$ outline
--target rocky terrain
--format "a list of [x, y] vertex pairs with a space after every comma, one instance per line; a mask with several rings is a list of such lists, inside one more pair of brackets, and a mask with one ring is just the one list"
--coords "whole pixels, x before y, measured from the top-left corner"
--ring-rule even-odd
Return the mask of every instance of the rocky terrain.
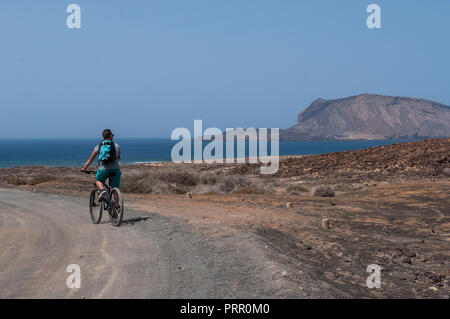
[[[295, 176], [305, 178], [326, 178], [341, 177], [350, 178], [361, 181], [368, 180], [397, 180], [401, 178], [410, 179], [437, 178], [446, 178], [450, 172], [450, 138], [444, 139], [428, 139], [415, 142], [390, 144], [392, 145], [374, 147], [360, 150], [340, 152], [318, 155], [291, 157], [281, 160], [277, 175], [281, 177]], [[256, 171], [258, 164], [246, 164], [235, 169], [241, 173], [251, 173]]]
[[436, 102], [421, 99], [365, 94], [356, 96], [330, 100], [318, 99], [298, 115], [298, 121], [296, 125], [280, 132], [280, 140], [328, 140], [351, 139], [410, 139], [428, 137], [450, 137], [450, 107]]
[[[178, 266], [174, 271], [197, 269], [199, 262], [206, 261], [204, 274], [234, 271], [242, 275], [232, 283], [233, 296], [260, 296], [314, 298], [450, 298], [450, 138], [396, 144], [368, 149], [320, 155], [289, 157], [281, 159], [279, 173], [272, 176], [259, 176], [259, 164], [178, 164], [168, 163], [123, 166], [123, 186], [126, 209], [124, 227], [114, 230], [105, 222], [101, 229], [104, 239], [105, 256], [116, 256], [117, 251], [107, 249], [116, 246], [119, 235], [137, 245], [127, 258], [136, 262], [133, 267], [142, 267], [142, 251], [147, 251], [150, 259], [154, 254], [147, 245], [156, 242], [163, 247], [170, 246], [174, 253], [163, 255], [171, 266], [174, 257]], [[4, 254], [12, 254], [23, 244], [40, 246], [34, 242], [17, 240], [21, 230], [16, 219], [8, 219], [9, 214], [16, 214], [31, 225], [26, 230], [52, 246], [55, 242], [37, 230], [35, 223], [55, 235], [78, 238], [76, 231], [83, 231], [83, 237], [97, 244], [98, 229], [91, 227], [87, 206], [87, 197], [93, 184], [93, 176], [80, 174], [79, 168], [59, 167], [18, 167], [0, 170], [0, 187], [3, 191], [2, 214], [3, 221], [0, 225], [16, 225], [3, 231]], [[144, 296], [148, 293], [157, 298], [165, 288], [164, 284], [155, 285], [149, 278], [146, 284], [159, 289], [153, 291], [138, 283], [130, 287], [126, 281], [112, 282], [99, 290], [107, 296], [122, 289], [113, 289], [115, 283], [134, 292], [133, 296]], [[195, 243], [195, 255], [205, 250], [204, 243], [214, 243], [199, 260], [180, 260], [179, 246], [186, 241]], [[382, 268], [380, 289], [367, 289], [367, 265], [376, 264]], [[181, 286], [174, 282], [167, 287], [176, 295], [188, 291], [189, 283], [202, 287], [188, 272]], [[25, 259], [34, 257], [35, 247], [25, 249], [28, 254], [19, 254], [18, 264], [26, 266]], [[215, 276], [203, 282], [213, 285], [228, 282], [227, 278]], [[91, 244], [71, 247], [73, 252], [85, 255]], [[223, 297], [222, 291], [196, 288], [202, 297], [215, 291], [217, 297]], [[149, 241], [141, 238], [159, 231], [169, 233]], [[261, 287], [257, 295], [248, 294], [247, 287]], [[161, 220], [168, 220], [163, 228], [157, 223]], [[64, 263], [65, 259], [56, 257], [56, 263]], [[15, 285], [15, 277], [11, 275], [11, 288]], [[329, 221], [329, 227], [323, 227], [324, 220]], [[61, 227], [52, 231], [53, 223]], [[192, 247], [180, 246], [184, 252]], [[126, 271], [134, 281], [134, 273]], [[63, 242], [56, 249], [65, 249]], [[72, 225], [84, 225], [80, 230]], [[46, 291], [54, 293], [50, 285]], [[226, 260], [228, 266], [220, 268]], [[216, 266], [216, 258], [222, 260]], [[17, 269], [13, 263], [9, 269]]]

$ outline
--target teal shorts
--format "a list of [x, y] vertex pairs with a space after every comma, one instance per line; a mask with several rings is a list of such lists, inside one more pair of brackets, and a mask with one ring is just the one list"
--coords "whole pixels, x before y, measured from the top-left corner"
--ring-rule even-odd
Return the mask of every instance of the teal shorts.
[[119, 169], [114, 169], [100, 170], [100, 168], [97, 172], [96, 176], [96, 180], [105, 183], [106, 179], [107, 179], [109, 174], [111, 173], [115, 173], [115, 175], [109, 177], [109, 186], [115, 188], [119, 188], [120, 186], [121, 174], [121, 170]]

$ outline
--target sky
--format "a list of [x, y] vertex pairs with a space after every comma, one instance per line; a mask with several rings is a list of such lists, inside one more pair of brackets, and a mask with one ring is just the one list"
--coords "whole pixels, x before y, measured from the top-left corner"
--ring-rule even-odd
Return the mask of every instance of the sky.
[[[298, 113], [318, 98], [331, 99], [367, 93], [427, 98], [450, 106], [450, 17], [450, 0], [398, 0], [394, 1], [330, 0], [301, 1], [297, 0], [156, 0], [141, 1], [87, 0], [5, 0], [0, 2], [0, 138], [98, 138], [103, 128], [112, 128], [117, 137], [169, 137], [173, 129], [183, 126], [193, 131], [193, 120], [203, 120], [203, 128], [266, 127], [287, 128], [295, 124]], [[68, 29], [66, 8], [71, 2], [81, 7], [81, 29]], [[375, 3], [381, 7], [381, 29], [367, 29], [367, 5]]]

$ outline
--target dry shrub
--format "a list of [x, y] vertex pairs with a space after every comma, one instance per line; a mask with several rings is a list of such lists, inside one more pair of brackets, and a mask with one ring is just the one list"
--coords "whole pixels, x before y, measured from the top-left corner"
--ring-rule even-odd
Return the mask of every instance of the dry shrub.
[[334, 191], [330, 186], [322, 185], [315, 188], [314, 188], [313, 192], [314, 196], [325, 197], [333, 197], [335, 196], [335, 192]]
[[6, 183], [13, 185], [17, 185], [17, 186], [21, 185], [25, 185], [27, 184], [25, 179], [19, 176], [15, 175], [13, 176], [9, 176], [11, 177], [6, 178]]
[[298, 184], [290, 184], [286, 189], [286, 193], [294, 195], [299, 195], [297, 194], [309, 192], [309, 190], [303, 186]]
[[271, 190], [268, 186], [261, 183], [250, 180], [248, 177], [236, 175], [220, 175], [209, 173], [203, 173], [200, 177], [200, 182], [192, 190], [193, 193], [200, 194], [214, 193], [219, 194], [231, 193], [238, 194], [236, 193], [243, 194], [248, 193], [257, 194], [261, 194], [269, 192]]
[[264, 187], [262, 187], [248, 178], [243, 176], [214, 173], [197, 171], [193, 169], [185, 168], [153, 168], [149, 170], [140, 170], [130, 171], [123, 175], [121, 185], [121, 190], [130, 193], [178, 194], [184, 194], [187, 192], [191, 192], [195, 194], [216, 194], [231, 193], [236, 190], [248, 188], [255, 194], [258, 189], [260, 194], [265, 192]]
[[443, 170], [443, 174], [449, 176], [450, 178], [450, 168], [446, 168]]
[[152, 185], [150, 181], [145, 179], [146, 178], [139, 178], [131, 176], [122, 176], [121, 181], [121, 187], [120, 187], [123, 192], [132, 193], [152, 193]]
[[198, 184], [198, 177], [192, 172], [185, 170], [173, 169], [169, 168], [167, 169], [153, 169], [146, 171], [132, 171], [129, 173], [123, 175], [121, 182], [121, 190], [130, 193], [144, 193], [167, 194], [183, 194], [187, 192], [189, 188]]
[[27, 185], [31, 185], [31, 186], [47, 182], [52, 181], [57, 179], [55, 176], [46, 174], [41, 174], [33, 176], [31, 178], [26, 181]]
[[55, 180], [57, 179], [55, 176], [47, 174], [38, 174], [27, 178], [22, 176], [16, 175], [6, 178], [6, 182], [9, 184], [19, 186], [24, 185], [28, 185], [32, 186], [43, 183]]
[[157, 171], [154, 177], [166, 183], [171, 184], [176, 184], [186, 186], [196, 186], [199, 182], [199, 176], [195, 172], [191, 172], [187, 170], [160, 170], [162, 171]]

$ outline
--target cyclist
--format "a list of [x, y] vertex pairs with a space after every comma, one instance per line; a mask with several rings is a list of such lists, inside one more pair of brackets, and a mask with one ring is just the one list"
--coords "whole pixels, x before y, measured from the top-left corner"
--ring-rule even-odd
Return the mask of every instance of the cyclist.
[[104, 186], [105, 181], [109, 177], [110, 186], [114, 188], [119, 188], [120, 186], [121, 175], [120, 164], [120, 157], [121, 153], [119, 144], [113, 142], [114, 135], [110, 129], [105, 129], [102, 134], [103, 140], [100, 144], [95, 147], [90, 157], [82, 169], [83, 172], [87, 172], [88, 167], [99, 154], [99, 167], [96, 176], [96, 184], [100, 190], [99, 199], [100, 201], [106, 193]]

